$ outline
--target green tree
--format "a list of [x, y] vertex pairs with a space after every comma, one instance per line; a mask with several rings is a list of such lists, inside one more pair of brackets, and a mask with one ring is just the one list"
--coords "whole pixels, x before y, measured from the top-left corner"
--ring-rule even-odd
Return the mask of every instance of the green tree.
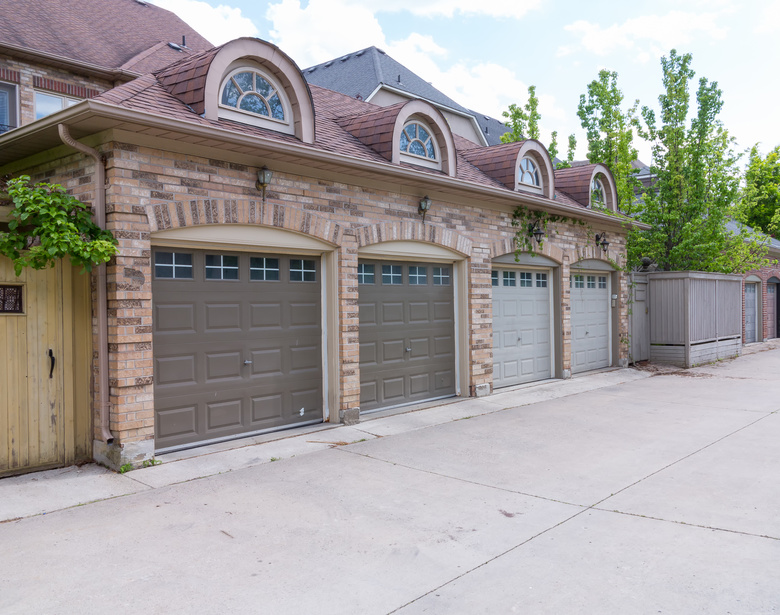
[[617, 85], [617, 73], [601, 69], [597, 79], [588, 84], [587, 93], [580, 96], [577, 114], [587, 134], [588, 144], [588, 160], [592, 163], [601, 163], [609, 167], [615, 179], [619, 208], [626, 213], [632, 213], [636, 192], [641, 186], [635, 176], [636, 172], [632, 164], [638, 157], [637, 149], [633, 145], [634, 131], [637, 121], [638, 99], [625, 112], [622, 107], [624, 95]]
[[691, 68], [692, 54], [679, 55], [673, 49], [667, 57], [662, 57], [663, 92], [659, 97], [660, 114], [657, 121], [654, 111], [647, 107], [642, 108], [643, 127], [639, 133], [652, 143], [653, 161], [651, 172], [655, 178], [653, 188], [636, 207], [635, 218], [652, 226], [650, 230], [642, 231], [632, 229], [629, 234], [628, 257], [629, 265], [638, 265], [642, 257], [651, 257], [662, 270], [696, 270], [728, 273], [745, 271], [765, 265], [766, 248], [762, 237], [743, 228], [737, 233], [730, 233], [725, 227], [738, 194], [739, 177], [737, 167], [738, 156], [733, 151], [734, 142], [718, 118], [723, 104], [718, 84], [701, 77], [696, 94], [696, 112], [688, 124], [690, 105], [689, 87], [695, 75]]
[[107, 262], [117, 251], [116, 247], [117, 241], [109, 231], [101, 229], [93, 222], [91, 213], [85, 204], [67, 193], [63, 187], [55, 184], [39, 183], [31, 186], [28, 175], [7, 181], [6, 191], [13, 205], [7, 231], [0, 231], [0, 254], [13, 260], [16, 276], [20, 275], [23, 268], [41, 269], [54, 265], [55, 261], [68, 256], [73, 264], [88, 271], [95, 265]]
[[763, 158], [756, 144], [749, 152], [749, 162], [745, 175], [745, 182], [742, 200], [738, 208], [738, 219], [743, 222], [776, 238], [780, 238], [780, 146], [776, 147]]
[[[536, 87], [532, 85], [528, 89], [529, 99], [523, 108], [515, 104], [510, 105], [508, 111], [504, 111], [502, 115], [509, 120], [506, 124], [510, 131], [501, 136], [501, 143], [508, 143], [520, 141], [527, 139], [540, 139], [539, 123], [541, 116], [538, 110], [539, 101], [536, 95]], [[569, 136], [569, 147], [566, 162], [559, 163], [558, 167], [571, 166], [576, 148], [576, 138], [573, 134]], [[553, 159], [558, 156], [557, 131], [552, 131], [551, 136], [551, 143], [547, 149]]]

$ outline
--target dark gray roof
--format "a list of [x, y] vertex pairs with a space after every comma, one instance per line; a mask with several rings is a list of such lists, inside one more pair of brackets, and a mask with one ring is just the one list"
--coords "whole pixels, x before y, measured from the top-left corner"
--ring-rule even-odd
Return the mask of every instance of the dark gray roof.
[[424, 99], [428, 101], [474, 117], [487, 141], [490, 145], [500, 143], [500, 135], [507, 131], [502, 122], [466, 108], [461, 105], [388, 55], [382, 50], [374, 46], [304, 69], [303, 74], [308, 82], [365, 101], [380, 84], [406, 93], [413, 97]]
[[733, 233], [739, 233], [742, 228], [747, 228], [751, 232], [755, 231], [764, 236], [768, 241], [769, 248], [775, 251], [780, 251], [780, 241], [772, 237], [754, 229], [752, 227], [743, 224], [732, 219], [729, 219], [726, 224], [726, 229]]

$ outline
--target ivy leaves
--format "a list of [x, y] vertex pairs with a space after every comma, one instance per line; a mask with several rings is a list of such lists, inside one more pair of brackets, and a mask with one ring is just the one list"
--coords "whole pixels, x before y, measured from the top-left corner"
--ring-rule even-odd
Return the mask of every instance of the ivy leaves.
[[[538, 244], [539, 250], [543, 247], [545, 238], [548, 233], [548, 225], [556, 223], [569, 223], [583, 226], [587, 226], [583, 220], [549, 213], [541, 210], [535, 211], [520, 205], [514, 210], [511, 225], [516, 228], [515, 237], [516, 253], [525, 252], [535, 253], [533, 229], [536, 224], [544, 233]], [[590, 235], [593, 230], [588, 227]]]
[[106, 262], [117, 253], [117, 241], [110, 232], [99, 228], [92, 219], [92, 215], [86, 205], [67, 193], [63, 187], [55, 184], [42, 183], [31, 185], [29, 175], [7, 181], [7, 192], [13, 204], [7, 232], [0, 231], [0, 253], [13, 261], [16, 275], [20, 275], [24, 267], [42, 269], [54, 265], [56, 261], [68, 256], [73, 264], [89, 272], [92, 267]]

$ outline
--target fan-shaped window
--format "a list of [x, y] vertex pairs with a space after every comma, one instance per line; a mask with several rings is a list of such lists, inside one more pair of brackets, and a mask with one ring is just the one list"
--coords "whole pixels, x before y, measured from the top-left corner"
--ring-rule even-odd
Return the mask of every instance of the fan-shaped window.
[[605, 206], [606, 204], [605, 192], [603, 184], [598, 177], [594, 177], [591, 183], [591, 205], [596, 205]]
[[254, 69], [248, 68], [242, 68], [231, 73], [222, 85], [220, 106], [234, 109], [257, 116], [282, 122], [287, 122], [286, 104], [279, 89], [268, 76]]
[[400, 151], [405, 154], [422, 157], [432, 161], [437, 161], [438, 159], [435, 143], [431, 131], [425, 126], [419, 122], [410, 122], [405, 125], [400, 137]]
[[540, 172], [536, 163], [532, 159], [531, 157], [526, 156], [520, 161], [518, 177], [518, 180], [521, 185], [541, 189], [542, 185]]

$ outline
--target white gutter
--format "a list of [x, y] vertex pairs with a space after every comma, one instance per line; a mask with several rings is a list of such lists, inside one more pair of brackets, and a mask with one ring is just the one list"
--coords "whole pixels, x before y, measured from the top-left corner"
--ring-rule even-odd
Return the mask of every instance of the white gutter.
[[[99, 412], [101, 437], [107, 444], [111, 444], [114, 438], [110, 431], [110, 422], [109, 411], [110, 405], [109, 384], [107, 309], [106, 266], [104, 262], [97, 269], [97, 312], [98, 334], [97, 348], [98, 360]], [[105, 159], [97, 150], [84, 145], [72, 138], [67, 125], [60, 123], [58, 127], [59, 135], [63, 143], [93, 158], [95, 162], [96, 174], [95, 184], [94, 213], [98, 226], [102, 229], [106, 229], [105, 184]]]

